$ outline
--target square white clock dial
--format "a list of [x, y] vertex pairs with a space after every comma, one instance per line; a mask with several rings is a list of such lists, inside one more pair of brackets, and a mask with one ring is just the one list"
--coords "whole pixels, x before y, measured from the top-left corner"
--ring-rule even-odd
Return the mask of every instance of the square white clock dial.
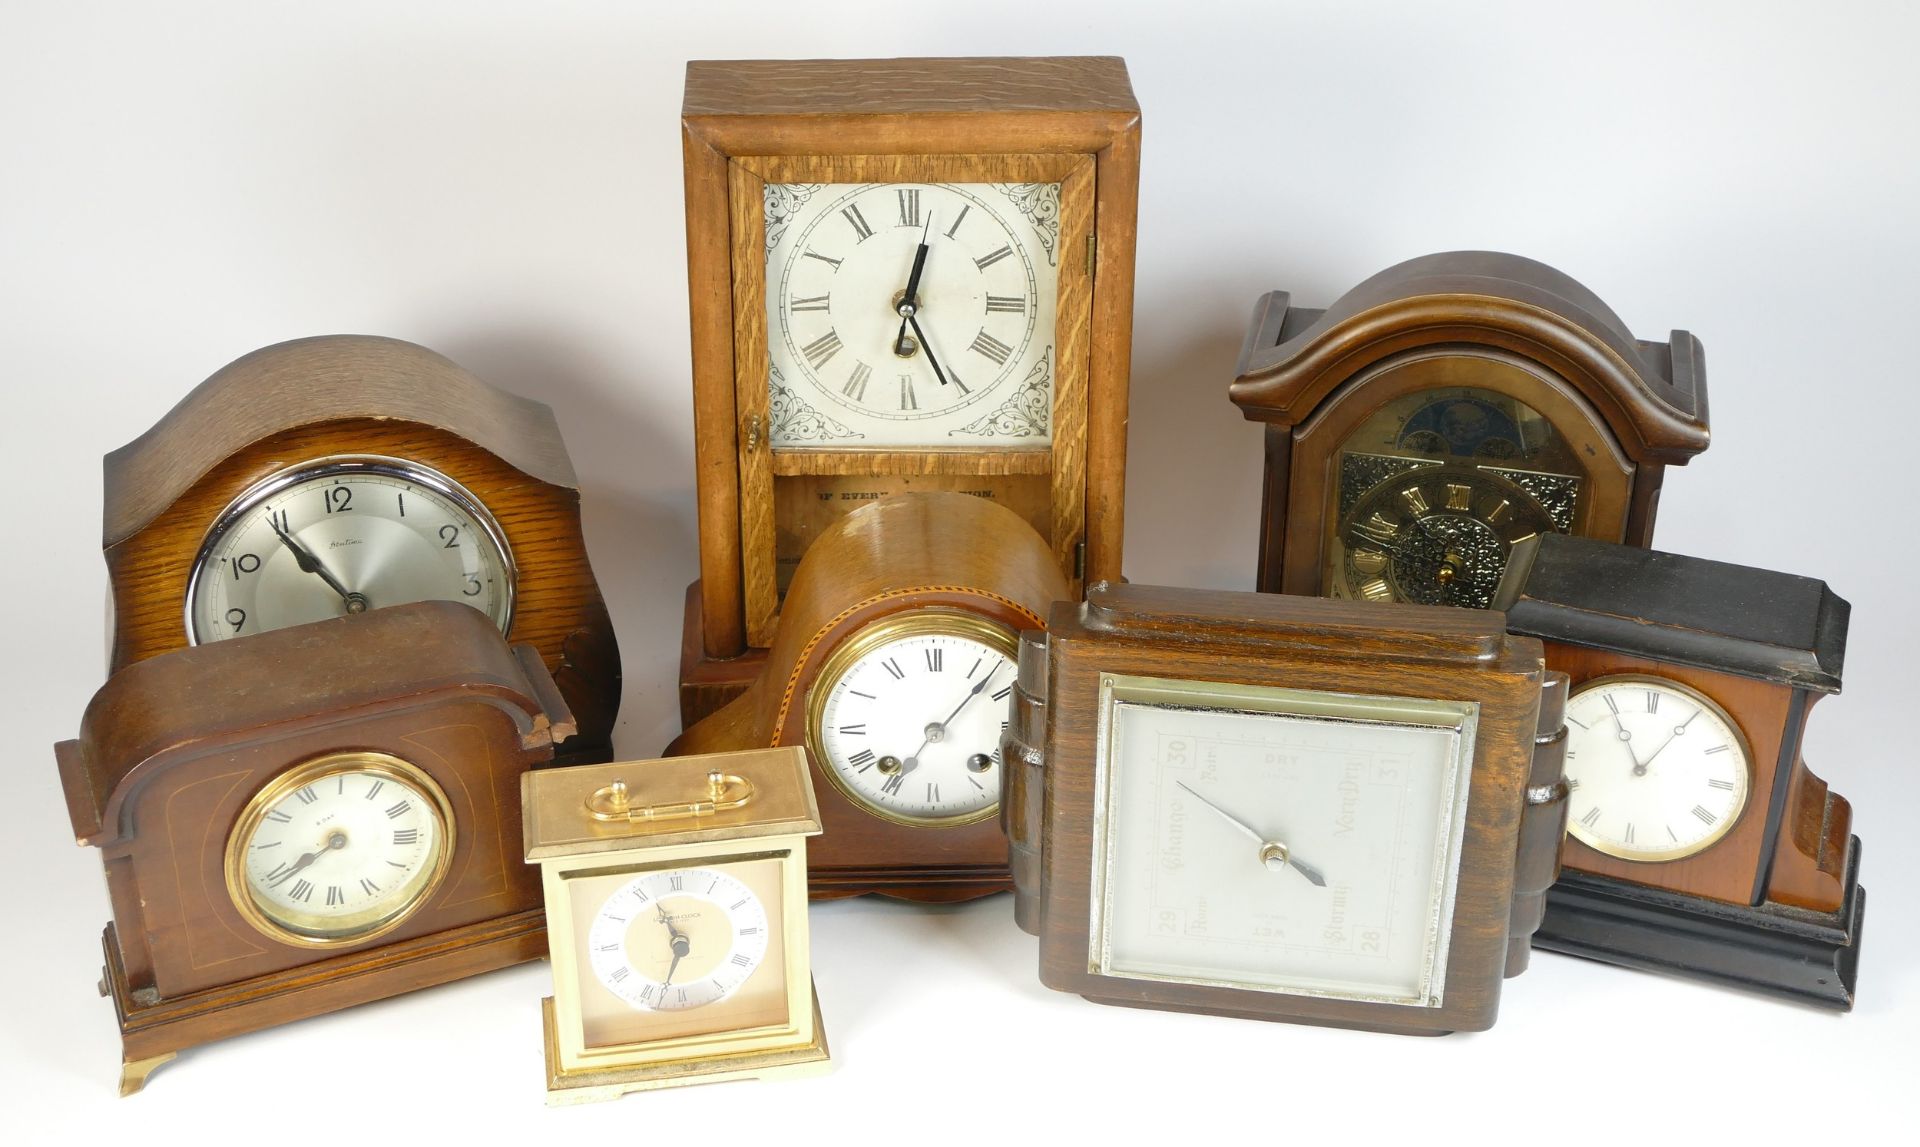
[[1106, 975], [1430, 1007], [1442, 1002], [1478, 709], [1475, 704], [1111, 675], [1102, 680], [1093, 867], [1092, 970]]

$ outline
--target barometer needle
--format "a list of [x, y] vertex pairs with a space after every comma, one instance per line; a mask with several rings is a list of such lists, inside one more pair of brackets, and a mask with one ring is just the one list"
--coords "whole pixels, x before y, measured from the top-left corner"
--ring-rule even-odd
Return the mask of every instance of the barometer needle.
[[1270, 868], [1281, 866], [1291, 866], [1313, 885], [1324, 888], [1326, 884], [1325, 877], [1319, 870], [1292, 856], [1289, 848], [1282, 842], [1270, 840], [1249, 825], [1199, 793], [1183, 782], [1175, 781], [1176, 785], [1190, 794], [1261, 845], [1261, 861]]

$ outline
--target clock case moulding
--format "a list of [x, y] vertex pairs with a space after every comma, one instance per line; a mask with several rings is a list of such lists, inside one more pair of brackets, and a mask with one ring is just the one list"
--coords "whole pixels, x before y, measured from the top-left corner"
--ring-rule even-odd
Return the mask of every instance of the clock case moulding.
[[[105, 966], [99, 990], [115, 1004], [123, 1045], [122, 1095], [139, 1090], [150, 1072], [186, 1048], [539, 958], [547, 952], [539, 880], [519, 856], [521, 773], [551, 763], [555, 743], [572, 733], [572, 716], [534, 649], [507, 645], [489, 618], [461, 603], [423, 601], [187, 649], [142, 660], [109, 679], [88, 705], [78, 738], [54, 747], [76, 841], [101, 849], [113, 919], [103, 935]], [[282, 942], [251, 926], [228, 892], [225, 855], [228, 838], [256, 791], [298, 763], [346, 750], [387, 753], [420, 768], [444, 791], [451, 805], [454, 855], [445, 877], [398, 925], [362, 943], [319, 948]]]
[[[985, 619], [1012, 634], [1041, 626], [1051, 604], [1068, 596], [1067, 584], [1044, 541], [1013, 512], [972, 496], [950, 493], [908, 493], [865, 505], [826, 530], [801, 562], [790, 589], [782, 623], [758, 676], [740, 697], [680, 735], [665, 751], [670, 756], [806, 744], [810, 694], [836, 647], [877, 623], [909, 613], [943, 609]], [[883, 820], [852, 802], [814, 760], [813, 766], [824, 832], [810, 848], [810, 892], [816, 899], [875, 893], [924, 902], [971, 899], [1012, 888], [1007, 840], [995, 818], [952, 827], [907, 826]]]
[[1666, 862], [1633, 862], [1605, 856], [1569, 835], [1536, 945], [1613, 963], [1716, 982], [1822, 1007], [1847, 1011], [1854, 1000], [1866, 892], [1859, 885], [1860, 840], [1851, 834], [1851, 805], [1809, 770], [1800, 752], [1807, 716], [1815, 701], [1840, 689], [1851, 606], [1816, 579], [1686, 556], [1547, 535], [1516, 550], [1500, 593], [1510, 631], [1542, 639], [1549, 666], [1569, 671], [1575, 683], [1622, 672], [1676, 680], [1715, 700], [1731, 714], [1753, 750], [1753, 795], [1731, 832], [1697, 855]]
[[1496, 392], [1539, 411], [1567, 438], [1589, 468], [1589, 491], [1573, 532], [1642, 547], [1650, 545], [1665, 467], [1685, 464], [1709, 445], [1705, 356], [1699, 340], [1686, 331], [1673, 331], [1666, 342], [1640, 341], [1599, 297], [1568, 276], [1535, 260], [1497, 252], [1456, 251], [1415, 258], [1371, 276], [1324, 310], [1295, 306], [1286, 291], [1267, 292], [1257, 302], [1228, 394], [1247, 419], [1265, 424], [1265, 460], [1256, 588], [1266, 592], [1321, 595], [1330, 502], [1337, 487], [1337, 465], [1343, 442], [1382, 405], [1413, 387], [1468, 386]]
[[[1051, 527], [1041, 531], [1075, 597], [1089, 580], [1120, 577], [1141, 114], [1123, 61], [1116, 57], [693, 61], [688, 65], [683, 118], [701, 577], [687, 591], [680, 671], [682, 724], [688, 727], [738, 695], [761, 670], [781, 608], [775, 569], [777, 514], [772, 489], [784, 466], [872, 480], [870, 495], [911, 489], [916, 476], [980, 478], [1036, 472], [1048, 477]], [[762, 187], [767, 183], [800, 180], [835, 182], [1061, 181], [1060, 291], [1051, 451], [999, 451], [976, 447], [776, 457], [769, 445]]]
[[[1449, 608], [1096, 583], [1083, 603], [1056, 602], [1047, 632], [1023, 632], [1017, 682], [1002, 753], [1006, 768], [1002, 823], [1012, 845], [1016, 923], [1040, 939], [1040, 978], [1047, 986], [1103, 1003], [1422, 1035], [1489, 1028], [1497, 1015], [1501, 981], [1525, 972], [1548, 888], [1555, 880], [1566, 815], [1564, 765], [1566, 677], [1544, 669], [1538, 643], [1506, 635], [1499, 614]], [[1479, 702], [1480, 733], [1476, 739], [1444, 1005], [1433, 1009], [1099, 975], [1090, 955], [1099, 680], [1107, 674]]]
[[287, 341], [246, 354], [202, 382], [147, 432], [104, 458], [103, 548], [114, 602], [109, 672], [190, 645], [184, 619], [192, 567], [214, 520], [242, 493], [272, 474], [309, 461], [339, 455], [385, 456], [423, 464], [463, 485], [498, 522], [516, 567], [513, 615], [506, 640], [536, 647], [579, 722], [580, 732], [562, 758], [572, 762], [608, 760], [621, 688], [619, 653], [607, 609], [590, 565], [581, 528], [578, 481], [551, 408], [486, 384], [443, 356], [413, 343], [385, 337], [338, 335]]

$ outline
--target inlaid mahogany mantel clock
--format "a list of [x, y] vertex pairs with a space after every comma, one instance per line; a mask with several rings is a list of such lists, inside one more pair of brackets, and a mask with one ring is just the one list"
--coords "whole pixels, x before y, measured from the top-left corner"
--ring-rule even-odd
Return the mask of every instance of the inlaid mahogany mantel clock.
[[1431, 255], [1396, 265], [1361, 283], [1324, 311], [1296, 307], [1287, 292], [1271, 292], [1259, 300], [1229, 394], [1248, 419], [1267, 424], [1258, 588], [1264, 591], [1484, 608], [1489, 604], [1514, 544], [1551, 532], [1649, 546], [1665, 467], [1684, 464], [1709, 444], [1703, 351], [1691, 334], [1675, 330], [1664, 343], [1637, 340], [1605, 304], [1573, 279], [1538, 262], [1506, 254], [1466, 251]]
[[1844, 1011], [1853, 1004], [1865, 894], [1858, 881], [1860, 841], [1852, 835], [1850, 805], [1810, 771], [1800, 753], [1809, 709], [1822, 696], [1840, 691], [1850, 608], [1822, 582], [1810, 578], [1576, 538], [1548, 536], [1520, 547], [1498, 595], [1511, 631], [1543, 639], [1548, 664], [1572, 675], [1566, 773], [1572, 789], [1561, 879], [1549, 893], [1547, 918], [1535, 940], [1542, 947], [1651, 970], [1693, 976]]
[[834, 521], [866, 502], [903, 491], [964, 491], [1007, 507], [1040, 533], [1075, 595], [1086, 578], [1119, 578], [1140, 119], [1123, 61], [1099, 58], [693, 61], [687, 71], [683, 117], [701, 580], [689, 589], [681, 674], [683, 723], [690, 724], [740, 692], [759, 670], [800, 558]]
[[138, 1090], [152, 1070], [189, 1047], [537, 958], [546, 950], [538, 880], [519, 855], [520, 774], [547, 765], [573, 721], [536, 651], [507, 645], [488, 616], [451, 602], [419, 602], [161, 654], [129, 665], [103, 685], [86, 710], [79, 737], [55, 748], [76, 840], [101, 849], [111, 907], [101, 991], [112, 999], [123, 1037], [122, 1095]]
[[1025, 634], [1007, 738], [1006, 826], [1016, 848], [1016, 919], [1040, 937], [1040, 977], [1048, 986], [1108, 1003], [1420, 1034], [1484, 1029], [1494, 1022], [1502, 979], [1524, 970], [1545, 887], [1553, 881], [1566, 806], [1561, 774], [1563, 675], [1545, 670], [1538, 641], [1507, 635], [1497, 614], [1402, 605], [1368, 606], [1301, 597], [1095, 584], [1084, 603], [1056, 602], [1047, 634]]
[[494, 388], [428, 349], [398, 339], [327, 335], [277, 344], [243, 356], [201, 383], [148, 432], [105, 458], [103, 545], [115, 604], [110, 671], [171, 651], [421, 599], [459, 601], [484, 614], [509, 640], [536, 647], [579, 721], [581, 734], [566, 746], [568, 760], [607, 759], [620, 695], [620, 664], [612, 626], [585, 550], [575, 474], [550, 408]]
[[1044, 540], [1014, 512], [963, 493], [906, 493], [868, 504], [828, 526], [803, 560], [788, 595], [783, 621], [759, 675], [742, 696], [684, 732], [667, 750], [672, 755], [805, 745], [816, 779], [823, 833], [811, 848], [810, 887], [815, 898], [874, 893], [921, 901], [955, 901], [1008, 889], [1008, 842], [996, 820], [1002, 791], [1000, 743], [1013, 686], [1017, 633], [1040, 626], [1051, 604], [1067, 596], [1067, 583]]

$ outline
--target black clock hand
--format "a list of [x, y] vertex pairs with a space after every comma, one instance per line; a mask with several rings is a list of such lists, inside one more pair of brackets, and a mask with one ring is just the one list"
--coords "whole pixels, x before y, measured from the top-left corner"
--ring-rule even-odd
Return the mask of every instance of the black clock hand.
[[318, 849], [303, 855], [286, 871], [268, 881], [268, 887], [274, 887], [280, 885], [315, 862], [319, 857], [329, 851], [344, 848], [347, 842], [345, 833], [335, 832], [330, 834], [323, 845]]
[[932, 367], [940, 384], [946, 386], [948, 381], [938, 362], [926, 337], [920, 327], [914, 315], [907, 315], [907, 321], [927, 354], [928, 362]]
[[919, 753], [933, 740], [936, 734], [944, 735], [945, 729], [972, 700], [982, 692], [998, 670], [997, 665], [989, 674], [973, 687], [945, 720], [926, 726], [926, 735], [918, 748], [903, 763], [905, 772], [917, 766]]
[[911, 268], [909, 278], [897, 310], [902, 317], [894, 348], [896, 355], [905, 356], [904, 345], [908, 326], [912, 316], [918, 311], [917, 289], [930, 248], [927, 239], [930, 228], [932, 215], [929, 213]]
[[667, 914], [663, 903], [655, 902], [659, 920], [668, 927], [670, 939], [670, 949], [674, 955], [665, 978], [662, 982], [662, 988], [669, 986], [679, 963], [690, 951], [690, 940], [673, 922]]
[[322, 564], [316, 556], [286, 530], [275, 517], [269, 514], [269, 524], [280, 540], [293, 555], [300, 571], [317, 575], [342, 598], [349, 613], [362, 613], [368, 608], [368, 600], [364, 595], [348, 590], [343, 583]]

